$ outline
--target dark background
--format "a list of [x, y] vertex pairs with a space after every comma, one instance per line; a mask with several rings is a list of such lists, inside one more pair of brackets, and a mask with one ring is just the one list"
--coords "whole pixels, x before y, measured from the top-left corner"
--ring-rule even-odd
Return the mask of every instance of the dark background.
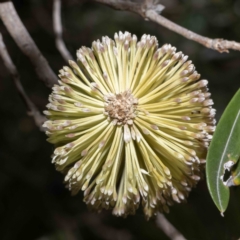
[[[156, 225], [155, 220], [146, 221], [141, 210], [134, 216], [123, 219], [112, 216], [110, 212], [104, 212], [100, 214], [90, 213], [82, 200], [82, 192], [73, 198], [62, 183], [64, 177], [55, 170], [50, 158], [54, 147], [46, 142], [46, 135], [39, 131], [32, 119], [26, 113], [26, 109], [20, 98], [8, 73], [0, 60], [0, 239], [7, 240], [65, 240], [112, 239], [163, 240], [168, 239]], [[231, 98], [240, 86], [240, 53], [232, 51], [228, 54], [215, 52], [188, 40], [150, 21], [146, 21], [139, 16], [131, 13], [116, 11], [105, 6], [87, 1], [67, 0], [63, 1], [62, 18], [65, 42], [69, 50], [74, 56], [77, 49], [83, 45], [90, 47], [92, 41], [106, 35], [113, 37], [114, 33], [120, 30], [134, 33], [139, 37], [145, 33], [155, 35], [159, 41], [159, 45], [170, 43], [189, 56], [204, 79], [209, 79], [209, 86], [214, 101], [218, 119]], [[166, 216], [173, 225], [189, 240], [214, 239], [226, 239], [234, 240], [240, 238], [240, 192], [238, 188], [232, 188], [231, 193], [230, 203], [223, 219], [214, 205], [208, 192], [205, 181], [201, 181], [191, 193], [187, 204], [174, 205]], [[214, 38], [224, 38], [240, 42], [240, 0], [234, 0], [174, 0], [169, 0], [167, 9], [163, 10], [163, 15], [173, 21], [202, 35]], [[56, 73], [65, 63], [56, 49], [52, 26], [52, 0], [21, 0], [13, 2], [25, 26], [53, 69]], [[20, 73], [23, 86], [32, 100], [40, 110], [44, 110], [50, 92], [37, 77], [30, 62], [19, 50], [0, 21], [0, 30], [12, 58]]]

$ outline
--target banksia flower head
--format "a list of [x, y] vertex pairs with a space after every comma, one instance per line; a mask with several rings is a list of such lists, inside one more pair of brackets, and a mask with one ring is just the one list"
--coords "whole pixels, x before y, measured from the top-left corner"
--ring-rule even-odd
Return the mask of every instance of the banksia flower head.
[[207, 88], [207, 80], [199, 80], [200, 77], [191, 61], [187, 61], [187, 57], [167, 43], [159, 49], [157, 40], [154, 36], [143, 35], [137, 43], [137, 37], [127, 32], [115, 34], [114, 40], [104, 36], [101, 41], [93, 41], [92, 48], [82, 47], [77, 52], [77, 62], [69, 61], [70, 67], [64, 67], [60, 72], [60, 78], [59, 85], [55, 85], [49, 99], [48, 109], [45, 113], [49, 119], [43, 124], [47, 129], [48, 141], [56, 145], [52, 161], [56, 165], [56, 169], [66, 174], [65, 179], [66, 184], [73, 194], [84, 191], [84, 200], [90, 208], [99, 211], [103, 209], [113, 209], [113, 214], [120, 216], [126, 216], [134, 213], [141, 203], [147, 219], [159, 211], [168, 212], [169, 206], [176, 202], [184, 202], [192, 187], [200, 180], [202, 163], [204, 163], [208, 146], [215, 128], [215, 111], [210, 105], [214, 105]]

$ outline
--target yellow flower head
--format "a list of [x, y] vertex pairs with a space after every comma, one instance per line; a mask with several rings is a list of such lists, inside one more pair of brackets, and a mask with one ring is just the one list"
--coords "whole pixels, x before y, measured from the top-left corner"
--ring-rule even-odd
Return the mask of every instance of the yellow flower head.
[[89, 207], [98, 211], [105, 209], [113, 209], [113, 214], [120, 216], [126, 216], [135, 212], [141, 202], [147, 219], [159, 211], [168, 212], [168, 207], [175, 202], [181, 202], [185, 200], [190, 190], [199, 181], [201, 173], [201, 164], [204, 163], [208, 146], [215, 128], [215, 111], [210, 105], [214, 105], [207, 88], [207, 80], [199, 80], [200, 77], [191, 61], [187, 61], [187, 57], [167, 43], [159, 49], [156, 37], [144, 34], [139, 42], [134, 34], [120, 32], [115, 34], [114, 40], [104, 36], [101, 41], [93, 41], [92, 48], [82, 47], [77, 52], [77, 62], [69, 61], [70, 67], [63, 67], [59, 75], [60, 79], [59, 84], [54, 86], [45, 113], [50, 119], [43, 124], [47, 129], [48, 141], [56, 145], [52, 162], [56, 165], [57, 170], [66, 174], [65, 183], [74, 195], [80, 190], [84, 191], [84, 200]]

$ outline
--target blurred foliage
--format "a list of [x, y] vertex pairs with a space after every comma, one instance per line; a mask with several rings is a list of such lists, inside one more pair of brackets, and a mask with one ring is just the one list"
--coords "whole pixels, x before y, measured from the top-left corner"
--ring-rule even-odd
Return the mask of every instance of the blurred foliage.
[[[61, 240], [115, 239], [160, 240], [168, 239], [156, 225], [154, 220], [146, 222], [141, 211], [136, 215], [124, 219], [113, 217], [110, 212], [104, 212], [100, 214], [89, 213], [86, 206], [82, 201], [82, 194], [72, 197], [62, 184], [63, 176], [55, 170], [50, 158], [53, 150], [52, 146], [46, 142], [46, 136], [38, 130], [31, 118], [27, 116], [25, 108], [15, 89], [12, 81], [1, 62], [0, 67], [0, 122], [1, 126], [0, 137], [0, 239], [7, 240]], [[105, 35], [112, 36], [119, 30], [135, 33], [139, 37], [145, 33], [155, 35], [159, 41], [159, 45], [169, 43], [177, 47], [181, 51], [190, 56], [201, 75], [209, 80], [209, 85], [217, 112], [217, 120], [240, 85], [240, 52], [234, 52], [221, 54], [190, 41], [154, 23], [147, 21], [132, 13], [116, 11], [105, 6], [88, 1], [64, 0], [63, 5], [62, 17], [64, 30], [64, 39], [68, 48], [73, 55], [81, 45], [90, 46], [92, 41]], [[234, 240], [240, 238], [240, 207], [239, 203], [240, 191], [237, 187], [232, 189], [228, 210], [222, 219], [209, 194], [205, 181], [201, 181], [191, 193], [187, 204], [175, 205], [166, 216], [170, 221], [186, 238], [191, 240], [212, 239], [227, 239]], [[240, 0], [168, 0], [169, 7], [163, 11], [163, 15], [171, 20], [200, 34], [214, 38], [223, 38], [240, 41]], [[56, 49], [52, 26], [52, 1], [46, 0], [16, 0], [14, 3], [21, 18], [29, 32], [56, 73], [65, 63]], [[19, 50], [7, 32], [4, 26], [0, 22], [0, 30], [9, 51], [21, 75], [22, 82], [29, 96], [39, 109], [44, 110], [50, 90], [46, 88], [38, 79], [30, 62]]]

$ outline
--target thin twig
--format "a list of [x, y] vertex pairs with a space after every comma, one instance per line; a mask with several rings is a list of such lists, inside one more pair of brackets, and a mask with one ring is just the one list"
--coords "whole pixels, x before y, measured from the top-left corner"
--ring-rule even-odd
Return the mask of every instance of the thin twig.
[[46, 119], [38, 110], [36, 106], [34, 104], [29, 98], [25, 92], [22, 85], [20, 81], [20, 78], [16, 67], [12, 61], [12, 60], [9, 54], [3, 41], [2, 35], [0, 32], [0, 55], [6, 68], [10, 74], [14, 82], [16, 88], [19, 94], [23, 100], [29, 111], [28, 114], [34, 118], [35, 123], [39, 128], [42, 132], [44, 130], [42, 126], [43, 123]]
[[70, 53], [66, 47], [62, 37], [62, 32], [61, 13], [61, 0], [54, 0], [53, 3], [53, 30], [54, 28], [56, 46], [58, 50], [66, 62], [73, 59], [72, 55]]
[[0, 4], [0, 17], [2, 20], [8, 31], [13, 38], [16, 43], [23, 53], [29, 58], [33, 65], [38, 76], [48, 87], [52, 87], [57, 81], [57, 77], [52, 70], [49, 65], [47, 61], [43, 56], [38, 48], [30, 36], [20, 19], [14, 7], [12, 2], [5, 2]]
[[220, 53], [225, 52], [229, 52], [228, 49], [236, 50], [240, 51], [240, 43], [234, 41], [230, 41], [222, 39], [216, 38], [218, 39], [213, 39], [206, 37], [202, 36], [191, 31], [172, 22], [166, 18], [158, 14], [153, 10], [147, 10], [146, 13], [146, 17], [150, 20], [155, 22], [169, 29], [170, 30], [175, 32], [183, 36], [188, 39], [192, 40], [199, 43], [208, 48], [219, 51]]
[[229, 49], [240, 51], [240, 43], [233, 41], [226, 40], [218, 38], [217, 39], [213, 39], [206, 37], [202, 36], [191, 31], [172, 22], [163, 16], [159, 15], [164, 8], [164, 6], [160, 2], [162, 1], [148, 0], [135, 1], [125, 0], [94, 0], [96, 1], [109, 6], [115, 9], [128, 11], [136, 13], [140, 15], [145, 18], [157, 23], [162, 26], [183, 36], [186, 38], [199, 43], [206, 47], [217, 51], [221, 53], [224, 52], [228, 52]]
[[172, 240], [185, 240], [184, 236], [167, 220], [163, 214], [159, 213], [158, 212], [156, 220], [156, 224], [168, 237]]
[[117, 10], [128, 11], [133, 12], [139, 14], [143, 17], [145, 18], [146, 17], [145, 14], [146, 10], [154, 9], [155, 12], [160, 13], [165, 8], [161, 3], [160, 5], [160, 0], [137, 0], [133, 1], [125, 0], [93, 0], [95, 1], [106, 5]]

